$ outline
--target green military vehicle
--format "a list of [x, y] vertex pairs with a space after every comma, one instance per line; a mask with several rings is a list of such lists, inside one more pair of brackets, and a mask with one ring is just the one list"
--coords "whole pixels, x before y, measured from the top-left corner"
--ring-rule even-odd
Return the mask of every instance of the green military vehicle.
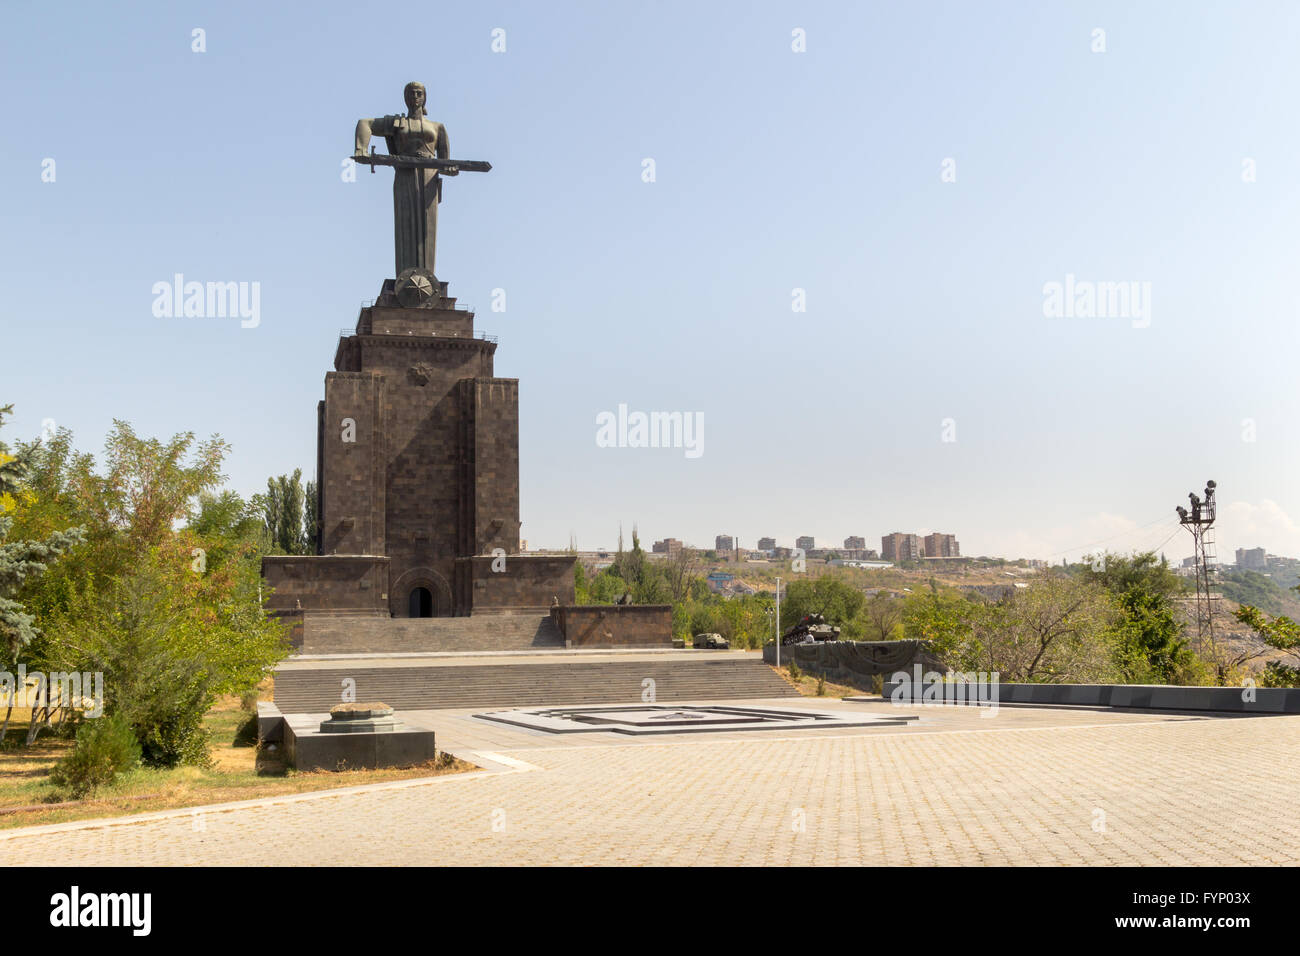
[[701, 633], [694, 636], [693, 646], [697, 649], [729, 649], [729, 642], [718, 633]]

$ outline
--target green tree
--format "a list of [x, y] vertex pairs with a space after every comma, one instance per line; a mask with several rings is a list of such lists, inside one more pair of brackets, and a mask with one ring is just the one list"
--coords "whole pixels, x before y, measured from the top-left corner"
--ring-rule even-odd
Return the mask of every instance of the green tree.
[[315, 504], [314, 483], [308, 482], [308, 490], [303, 487], [301, 469], [295, 469], [292, 474], [268, 478], [266, 495], [262, 498], [265, 526], [274, 552], [284, 554], [309, 554], [315, 551]]
[[[663, 568], [659, 564], [648, 559], [640, 544], [638, 533], [634, 525], [632, 537], [632, 547], [630, 551], [619, 551], [609, 571], [624, 582], [624, 589], [631, 593], [633, 604], [671, 604], [671, 595], [669, 583]], [[622, 592], [613, 599], [621, 596]]]
[[74, 453], [65, 432], [42, 454], [34, 455], [32, 526], [63, 527], [84, 522], [86, 543], [68, 550], [40, 581], [26, 583], [24, 592], [44, 631], [29, 649], [34, 665], [46, 671], [103, 671], [106, 707], [128, 715], [151, 762], [202, 761], [206, 752], [200, 721], [216, 694], [240, 693], [254, 687], [288, 651], [281, 624], [264, 613], [260, 598], [260, 557], [264, 542], [259, 509], [230, 492], [218, 492], [227, 444], [217, 437], [198, 443], [188, 432], [164, 442], [137, 436], [127, 423], [117, 421], [106, 443], [102, 469], [92, 456]]
[[1095, 582], [1068, 575], [1048, 572], [1038, 575], [1026, 589], [1017, 589], [1005, 601], [980, 607], [973, 613], [971, 635], [961, 670], [998, 671], [1004, 682], [1097, 683], [1114, 680], [1119, 674], [1113, 660], [1112, 634], [1116, 611], [1106, 591]]
[[1172, 570], [1165, 559], [1151, 551], [1130, 556], [1110, 554], [1087, 558], [1078, 573], [1097, 581], [1113, 597], [1119, 613], [1113, 630], [1115, 662], [1125, 682], [1170, 684], [1199, 683], [1205, 679], [1205, 668], [1184, 637], [1184, 627], [1175, 614], [1175, 598], [1184, 591], [1184, 583]]
[[303, 554], [313, 555], [318, 552], [317, 544], [319, 539], [318, 487], [316, 481], [308, 481], [305, 486], [305, 521], [303, 545]]
[[612, 565], [590, 577], [583, 594], [578, 598], [578, 604], [613, 604], [629, 590], [629, 584], [619, 574], [616, 567]]
[[574, 564], [574, 579], [575, 605], [585, 605], [595, 603], [590, 598], [590, 578], [581, 560], [577, 560]]
[[882, 591], [864, 603], [864, 639], [874, 641], [886, 641], [896, 639], [902, 627], [904, 602]]
[[[1255, 607], [1246, 605], [1238, 608], [1235, 613], [1237, 619], [1251, 628], [1259, 640], [1271, 647], [1286, 651], [1295, 662], [1290, 664], [1283, 661], [1268, 661], [1261, 675], [1261, 682], [1264, 686], [1293, 687], [1300, 686], [1300, 624], [1287, 616], [1269, 617]], [[1300, 592], [1300, 585], [1293, 589]]]
[[1278, 581], [1278, 576], [1267, 576], [1256, 571], [1242, 569], [1219, 572], [1216, 588], [1222, 596], [1241, 605], [1249, 605], [1273, 615], [1296, 615], [1298, 601], [1292, 591]]
[[[14, 523], [13, 513], [19, 510], [23, 502], [35, 501], [35, 497], [23, 487], [28, 471], [26, 456], [10, 454], [6, 446], [0, 442], [0, 637], [3, 641], [7, 665], [16, 664], [22, 649], [40, 635], [34, 618], [17, 598], [24, 585], [41, 575], [49, 565], [84, 539], [82, 528], [69, 528], [49, 533], [43, 540], [9, 539]], [[5, 415], [12, 413], [12, 406], [4, 406], [0, 411], [0, 427]]]
[[[40, 501], [27, 484], [30, 474], [30, 453], [10, 454], [7, 446], [0, 441], [0, 652], [5, 670], [14, 672], [28, 647], [42, 636], [35, 617], [19, 599], [23, 590], [34, 584], [47, 568], [84, 539], [84, 529], [77, 527], [46, 531], [41, 540], [9, 537], [17, 516]], [[0, 726], [0, 744], [5, 740], [15, 701], [11, 697], [5, 701], [5, 715]], [[29, 741], [39, 732], [40, 724], [34, 713], [29, 730]], [[13, 411], [11, 405], [0, 408], [0, 427], [5, 416]], [[48, 718], [50, 707], [44, 710]]]
[[804, 578], [791, 582], [786, 589], [781, 604], [781, 627], [782, 633], [808, 614], [822, 614], [828, 624], [841, 627], [841, 638], [847, 640], [857, 639], [863, 627], [863, 622], [860, 617], [865, 604], [865, 596], [861, 591], [833, 574], [824, 574], [812, 579]]
[[929, 589], [915, 592], [903, 600], [902, 621], [904, 639], [929, 642], [932, 652], [941, 659], [956, 666], [969, 656], [967, 645], [973, 640], [975, 619], [981, 614], [983, 603], [977, 596], [968, 597], [948, 588], [942, 588], [932, 580]]

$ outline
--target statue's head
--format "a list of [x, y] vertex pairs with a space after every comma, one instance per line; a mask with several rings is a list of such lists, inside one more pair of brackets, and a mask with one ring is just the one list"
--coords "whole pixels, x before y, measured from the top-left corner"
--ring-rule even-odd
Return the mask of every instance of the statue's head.
[[404, 91], [404, 99], [410, 115], [426, 115], [426, 104], [427, 94], [424, 85], [418, 82], [413, 81], [406, 84]]

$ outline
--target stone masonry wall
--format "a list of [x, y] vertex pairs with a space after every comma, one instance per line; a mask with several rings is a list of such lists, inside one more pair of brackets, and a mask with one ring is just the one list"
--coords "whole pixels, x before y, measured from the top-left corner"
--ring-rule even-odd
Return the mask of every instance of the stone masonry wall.
[[672, 647], [672, 613], [670, 605], [637, 605], [629, 606], [607, 605], [569, 605], [552, 609], [552, 614], [569, 645], [573, 647], [612, 646], [639, 646]]
[[505, 556], [503, 571], [493, 571], [494, 558], [485, 555], [462, 558], [457, 560], [457, 577], [458, 613], [476, 613], [520, 609], [539, 609], [543, 611], [550, 607], [553, 597], [563, 604], [572, 604], [575, 597], [574, 580], [575, 555], [528, 555], [516, 554]]
[[264, 604], [271, 611], [318, 610], [357, 612], [380, 612], [388, 607], [388, 559], [383, 556], [361, 555], [305, 556], [269, 555], [262, 558], [262, 574], [271, 590]]

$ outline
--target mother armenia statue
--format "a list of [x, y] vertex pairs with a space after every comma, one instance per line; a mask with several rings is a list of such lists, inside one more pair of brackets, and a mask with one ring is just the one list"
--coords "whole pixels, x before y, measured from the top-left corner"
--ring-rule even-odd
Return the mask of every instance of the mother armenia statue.
[[[451, 160], [447, 134], [444, 124], [426, 119], [426, 90], [423, 84], [412, 81], [403, 88], [407, 114], [359, 120], [356, 126], [353, 160], [370, 166], [389, 165], [395, 168], [393, 192], [396, 276], [402, 276], [406, 270], [425, 270], [431, 278], [434, 274], [438, 207], [441, 197], [441, 176], [456, 176], [462, 171], [488, 171], [491, 167], [487, 162]], [[385, 137], [388, 155], [376, 154], [369, 143], [374, 134]]]

